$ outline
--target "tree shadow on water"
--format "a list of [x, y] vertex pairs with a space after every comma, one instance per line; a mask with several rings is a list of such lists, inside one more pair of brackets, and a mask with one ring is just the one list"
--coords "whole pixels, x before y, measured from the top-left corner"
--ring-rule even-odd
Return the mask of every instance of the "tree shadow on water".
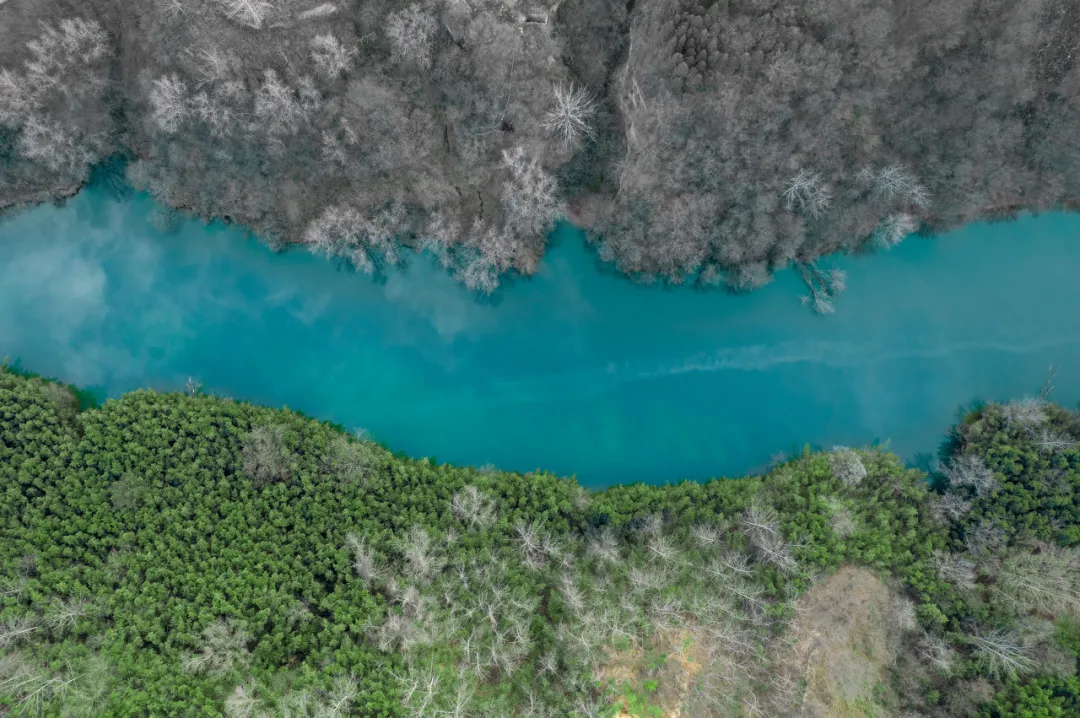
[[127, 200], [135, 196], [135, 189], [128, 180], [126, 173], [129, 162], [129, 157], [118, 155], [109, 158], [91, 168], [86, 186], [95, 188], [105, 193], [108, 197], [119, 200]]

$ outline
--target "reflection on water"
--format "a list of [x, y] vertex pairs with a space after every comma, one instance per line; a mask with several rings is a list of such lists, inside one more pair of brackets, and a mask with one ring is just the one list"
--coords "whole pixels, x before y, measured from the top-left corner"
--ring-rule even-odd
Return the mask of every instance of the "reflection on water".
[[561, 228], [537, 278], [508, 285], [498, 302], [478, 303], [423, 257], [379, 284], [300, 251], [275, 255], [234, 227], [187, 222], [165, 236], [149, 223], [154, 203], [143, 195], [122, 202], [93, 187], [59, 208], [44, 205], [0, 222], [0, 353], [19, 359], [25, 367], [81, 385], [95, 385], [114, 395], [143, 385], [173, 391], [194, 375], [208, 391], [260, 403], [285, 405], [353, 427], [364, 427], [396, 449], [458, 463], [575, 473], [588, 486], [740, 474], [803, 445], [861, 444], [886, 439], [903, 456], [934, 449], [962, 403], [1037, 392], [1051, 363], [1060, 366], [1055, 399], [1071, 403], [1080, 395], [1080, 291], [1074, 269], [1080, 266], [1080, 216], [1056, 214], [1006, 224], [973, 226], [934, 240], [914, 238], [879, 258], [837, 261], [850, 272], [848, 289], [831, 317], [815, 317], [797, 302], [802, 288], [793, 272], [782, 272], [774, 284], [747, 297], [640, 286], [601, 272], [572, 229]]

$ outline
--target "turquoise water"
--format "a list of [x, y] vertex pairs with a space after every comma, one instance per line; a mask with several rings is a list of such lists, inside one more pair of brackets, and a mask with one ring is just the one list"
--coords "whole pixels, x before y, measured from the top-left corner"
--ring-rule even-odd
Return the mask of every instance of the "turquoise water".
[[857, 445], [886, 440], [904, 457], [935, 450], [961, 404], [1038, 392], [1050, 363], [1061, 366], [1054, 398], [1070, 404], [1080, 397], [1080, 216], [1056, 214], [995, 225], [976, 225], [934, 240], [913, 237], [889, 253], [866, 259], [839, 258], [835, 263], [849, 270], [849, 286], [832, 317], [816, 317], [798, 303], [802, 287], [793, 271], [782, 272], [771, 286], [746, 297], [635, 285], [601, 270], [572, 228], [560, 229], [537, 277], [509, 285], [496, 302], [478, 303], [423, 257], [379, 284], [300, 251], [276, 255], [237, 229], [191, 221], [164, 235], [148, 221], [155, 204], [144, 195], [124, 202], [92, 187], [61, 208], [42, 206], [0, 221], [0, 351], [27, 368], [114, 395], [139, 387], [177, 390], [193, 375], [212, 393], [289, 408], [371, 432], [397, 450], [457, 463], [574, 473], [587, 485], [739, 475], [803, 445]]

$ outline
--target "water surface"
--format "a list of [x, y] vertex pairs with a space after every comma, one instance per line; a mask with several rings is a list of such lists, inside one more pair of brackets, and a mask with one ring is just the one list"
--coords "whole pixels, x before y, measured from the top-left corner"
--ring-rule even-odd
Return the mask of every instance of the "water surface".
[[772, 285], [747, 297], [636, 285], [601, 271], [573, 229], [559, 230], [536, 278], [509, 285], [496, 303], [481, 304], [423, 258], [380, 284], [300, 251], [276, 255], [238, 229], [192, 221], [165, 235], [148, 219], [156, 205], [145, 195], [122, 201], [91, 187], [61, 207], [41, 206], [0, 221], [0, 351], [35, 371], [115, 395], [141, 386], [174, 391], [192, 375], [213, 393], [276, 406], [284, 405], [352, 427], [363, 427], [395, 449], [457, 463], [575, 474], [588, 486], [740, 474], [801, 446], [859, 445], [886, 440], [903, 457], [934, 450], [962, 404], [1038, 392], [1050, 363], [1061, 366], [1054, 398], [1070, 404], [1080, 397], [1080, 215], [1053, 214], [996, 225], [975, 225], [936, 239], [910, 238], [891, 252], [867, 259], [839, 258], [835, 263], [849, 270], [849, 288], [832, 317], [815, 317], [797, 301], [803, 290], [794, 272], [782, 272]]

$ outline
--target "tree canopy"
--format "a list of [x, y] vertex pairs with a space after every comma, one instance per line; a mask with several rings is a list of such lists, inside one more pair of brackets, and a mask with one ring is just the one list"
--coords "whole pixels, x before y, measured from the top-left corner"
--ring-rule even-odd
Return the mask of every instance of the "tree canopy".
[[[521, 474], [411, 460], [332, 425], [299, 415], [200, 394], [138, 391], [81, 412], [67, 387], [3, 370], [0, 381], [0, 700], [19, 715], [434, 716], [590, 716], [660, 700], [693, 716], [791, 712], [800, 704], [802, 687], [788, 639], [800, 625], [798, 597], [844, 563], [868, 567], [889, 582], [898, 667], [891, 703], [930, 715], [962, 715], [940, 695], [973, 695], [973, 680], [1006, 690], [994, 705], [1059, 699], [1058, 682], [1010, 688], [1029, 678], [1075, 682], [1079, 602], [1075, 512], [1049, 510], [1076, 493], [1075, 415], [1041, 401], [1030, 416], [1009, 405], [984, 407], [960, 425], [946, 489], [934, 492], [923, 475], [879, 448], [805, 452], [780, 462], [764, 476], [653, 486], [636, 483], [591, 493], [572, 480], [540, 472]], [[663, 678], [677, 653], [706, 667], [681, 683]], [[616, 680], [609, 668], [616, 655], [640, 655]], [[1043, 447], [1043, 428], [1057, 433], [1052, 451]]]

